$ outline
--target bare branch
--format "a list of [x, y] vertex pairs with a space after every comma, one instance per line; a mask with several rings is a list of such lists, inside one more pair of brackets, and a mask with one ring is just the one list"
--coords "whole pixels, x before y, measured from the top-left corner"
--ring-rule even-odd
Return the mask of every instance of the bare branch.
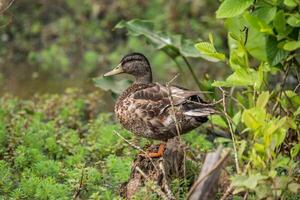
[[154, 167], [157, 172], [158, 170], [156, 166], [153, 162], [152, 158], [148, 155], [149, 154], [140, 147], [132, 143], [125, 138], [119, 133], [117, 131], [113, 131], [114, 133], [122, 139], [128, 144], [134, 148], [140, 151], [149, 159], [151, 163]]

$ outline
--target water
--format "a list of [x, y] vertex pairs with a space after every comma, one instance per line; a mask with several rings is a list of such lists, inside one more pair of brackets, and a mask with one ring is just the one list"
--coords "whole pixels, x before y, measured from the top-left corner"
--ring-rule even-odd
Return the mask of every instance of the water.
[[103, 111], [112, 112], [114, 103], [111, 96], [109, 92], [105, 92], [98, 88], [94, 86], [92, 79], [95, 75], [87, 76], [81, 71], [74, 71], [68, 74], [63, 75], [61, 74], [55, 74], [54, 72], [48, 73], [40, 71], [37, 66], [32, 66], [24, 64], [19, 64], [12, 66], [0, 66], [0, 98], [3, 94], [7, 93], [11, 94], [22, 99], [27, 99], [31, 98], [34, 94], [60, 94], [64, 92], [68, 88], [79, 88], [85, 93], [94, 92], [92, 91], [98, 90], [103, 93], [102, 99], [99, 99], [99, 103], [103, 106]]

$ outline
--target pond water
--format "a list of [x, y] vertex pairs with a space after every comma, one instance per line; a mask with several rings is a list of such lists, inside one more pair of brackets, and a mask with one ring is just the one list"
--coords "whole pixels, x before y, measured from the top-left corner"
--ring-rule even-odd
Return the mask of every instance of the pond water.
[[56, 75], [52, 73], [40, 72], [37, 67], [32, 66], [28, 65], [19, 64], [14, 66], [5, 66], [0, 67], [0, 97], [7, 93], [11, 94], [22, 99], [27, 99], [31, 98], [34, 94], [60, 94], [64, 92], [67, 88], [77, 88], [81, 89], [85, 93], [89, 93], [97, 90], [103, 93], [102, 98], [98, 100], [103, 106], [103, 111], [113, 111], [114, 102], [109, 92], [102, 91], [100, 88], [95, 87], [92, 78], [94, 77], [89, 77], [82, 72], [78, 71], [74, 71], [73, 73], [66, 75]]

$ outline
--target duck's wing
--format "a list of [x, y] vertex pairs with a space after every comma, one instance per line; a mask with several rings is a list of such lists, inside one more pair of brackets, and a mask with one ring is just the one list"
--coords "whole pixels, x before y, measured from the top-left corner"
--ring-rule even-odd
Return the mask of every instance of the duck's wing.
[[135, 108], [134, 112], [140, 116], [146, 118], [151, 119], [155, 117], [163, 123], [164, 118], [163, 120], [162, 116], [167, 109], [173, 105], [176, 109], [181, 111], [183, 115], [198, 117], [206, 117], [216, 112], [212, 107], [207, 105], [201, 98], [199, 92], [193, 91], [188, 90], [180, 87], [174, 86], [167, 87], [164, 85], [158, 83], [154, 83], [145, 88], [137, 91], [130, 95], [130, 97], [135, 103]]

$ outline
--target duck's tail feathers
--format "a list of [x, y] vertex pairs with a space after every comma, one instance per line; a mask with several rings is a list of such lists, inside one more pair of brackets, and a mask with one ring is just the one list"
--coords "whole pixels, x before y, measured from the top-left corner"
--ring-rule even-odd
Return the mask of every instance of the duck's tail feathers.
[[202, 107], [204, 108], [199, 108], [191, 110], [184, 112], [184, 115], [195, 117], [205, 117], [215, 114], [219, 113], [213, 108], [211, 107]]

